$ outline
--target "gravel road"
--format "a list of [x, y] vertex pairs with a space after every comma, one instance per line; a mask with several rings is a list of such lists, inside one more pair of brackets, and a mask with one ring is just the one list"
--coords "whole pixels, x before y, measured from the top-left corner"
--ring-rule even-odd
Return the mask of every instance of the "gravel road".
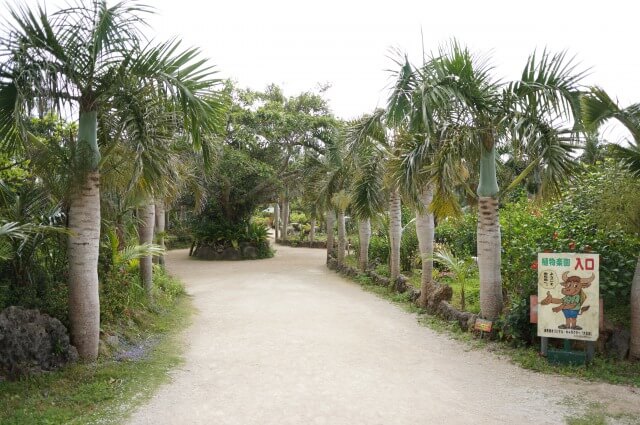
[[191, 326], [184, 334], [186, 363], [172, 374], [172, 382], [162, 387], [152, 399], [133, 414], [128, 424], [304, 425], [309, 424], [353, 425], [435, 424], [560, 424], [569, 417], [582, 415], [590, 403], [602, 403], [612, 414], [625, 413], [640, 416], [640, 395], [637, 389], [603, 384], [586, 383], [571, 379], [528, 372], [485, 350], [470, 350], [468, 346], [419, 325], [415, 316], [347, 281], [325, 267], [324, 250], [278, 247], [275, 259], [238, 262], [211, 262], [192, 260], [184, 250], [170, 252], [167, 261], [169, 271], [184, 281], [198, 311]]

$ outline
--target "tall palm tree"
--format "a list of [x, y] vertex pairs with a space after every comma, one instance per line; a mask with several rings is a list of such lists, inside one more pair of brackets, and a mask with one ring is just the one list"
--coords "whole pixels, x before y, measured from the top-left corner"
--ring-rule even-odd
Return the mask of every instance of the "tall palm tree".
[[[434, 209], [441, 215], [453, 213], [433, 204], [435, 188], [428, 172], [436, 154], [449, 137], [456, 120], [455, 109], [452, 105], [452, 96], [448, 89], [449, 83], [448, 79], [442, 79], [438, 72], [438, 68], [433, 66], [435, 60], [425, 60], [421, 68], [413, 69], [405, 57], [405, 65], [401, 68], [410, 74], [401, 90], [396, 91], [396, 102], [404, 106], [400, 110], [408, 124], [412, 136], [402, 147], [400, 157], [393, 165], [394, 172], [407, 198], [416, 206], [416, 232], [418, 239], [422, 267], [420, 296], [417, 303], [425, 308], [432, 281], [434, 238], [435, 234]], [[449, 170], [442, 173], [447, 179], [443, 187], [447, 192], [460, 180], [462, 167], [461, 161], [455, 161], [455, 167], [449, 162], [438, 164], [438, 171]]]
[[[360, 168], [360, 172], [367, 171], [375, 174], [360, 177], [359, 185], [368, 180], [372, 182], [382, 181], [385, 195], [388, 200], [389, 226], [389, 254], [390, 278], [394, 283], [400, 274], [400, 242], [402, 229], [401, 222], [401, 198], [399, 185], [393, 179], [389, 172], [389, 163], [396, 149], [394, 144], [398, 137], [386, 124], [388, 116], [387, 110], [378, 109], [371, 114], [364, 116], [348, 125], [347, 141], [350, 159], [369, 156], [378, 160], [376, 167]], [[361, 210], [361, 200], [356, 199], [356, 209]], [[373, 212], [375, 208], [371, 208], [369, 212]], [[368, 200], [378, 199], [372, 197]]]
[[[598, 127], [608, 120], [613, 119], [624, 125], [631, 134], [632, 138], [629, 142], [629, 146], [614, 145], [614, 152], [617, 157], [629, 170], [635, 178], [640, 178], [640, 103], [633, 104], [625, 108], [621, 108], [605, 91], [595, 86], [581, 99], [583, 108], [583, 120], [588, 127]], [[632, 281], [630, 302], [631, 308], [631, 333], [629, 358], [640, 361], [640, 254]]]
[[[78, 113], [79, 132], [74, 167], [78, 174], [70, 198], [68, 225], [70, 232], [68, 243], [71, 335], [81, 357], [87, 360], [94, 360], [98, 355], [99, 311], [97, 262], [100, 236], [100, 171], [106, 157], [122, 138], [117, 135], [98, 140], [98, 121], [112, 112], [112, 105], [144, 87], [158, 90], [166, 94], [191, 141], [207, 157], [209, 150], [201, 135], [221, 126], [222, 103], [212, 92], [218, 81], [212, 77], [214, 71], [200, 58], [197, 49], [181, 50], [177, 40], [157, 45], [146, 42], [140, 30], [143, 16], [150, 13], [150, 7], [136, 3], [123, 1], [109, 8], [105, 0], [87, 1], [51, 14], [41, 7], [34, 11], [20, 5], [8, 9], [13, 21], [7, 22], [10, 32], [1, 42], [0, 53], [4, 60], [0, 67], [0, 135], [7, 149], [16, 149], [24, 133], [20, 128], [24, 118], [28, 116], [34, 104], [45, 104], [59, 109]], [[152, 153], [154, 147], [151, 143], [145, 147]]]
[[350, 198], [345, 189], [343, 189], [333, 195], [331, 201], [337, 211], [338, 237], [338, 245], [337, 258], [338, 264], [343, 265], [344, 261], [346, 246], [346, 236], [345, 213], [350, 203]]
[[496, 151], [499, 144], [504, 143], [519, 147], [528, 165], [504, 191], [510, 190], [536, 169], [541, 175], [541, 192], [558, 191], [562, 181], [571, 173], [574, 160], [570, 154], [577, 139], [577, 128], [571, 126], [578, 121], [581, 72], [576, 72], [574, 63], [564, 53], [552, 55], [546, 52], [539, 57], [534, 53], [529, 57], [520, 80], [504, 84], [495, 83], [488, 64], [475, 56], [455, 42], [433, 59], [434, 70], [448, 90], [453, 101], [458, 104], [456, 137], [437, 154], [431, 171], [439, 206], [448, 204], [442, 200], [456, 202], [446, 183], [452, 168], [439, 165], [462, 156], [479, 160], [478, 205], [478, 258], [481, 291], [480, 295], [481, 313], [485, 318], [496, 319], [503, 309], [501, 275], [501, 235], [498, 218], [498, 200], [500, 191], [496, 173]]
[[364, 273], [368, 268], [368, 254], [371, 235], [371, 219], [384, 211], [384, 205], [386, 202], [384, 189], [382, 160], [380, 152], [372, 149], [368, 152], [364, 150], [357, 152], [357, 156], [353, 162], [356, 170], [351, 192], [351, 203], [354, 217], [358, 220], [359, 226], [359, 267]]

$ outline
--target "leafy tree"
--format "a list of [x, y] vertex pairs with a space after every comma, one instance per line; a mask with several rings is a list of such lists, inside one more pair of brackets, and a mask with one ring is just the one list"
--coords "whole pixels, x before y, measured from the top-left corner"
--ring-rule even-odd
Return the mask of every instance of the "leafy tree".
[[227, 246], [242, 239], [246, 233], [251, 216], [259, 205], [263, 204], [271, 199], [274, 189], [278, 184], [277, 176], [272, 167], [257, 159], [251, 157], [247, 152], [227, 146], [223, 150], [217, 162], [203, 183], [206, 191], [206, 201], [201, 212], [194, 217], [192, 224], [192, 230], [198, 246], [216, 244]]

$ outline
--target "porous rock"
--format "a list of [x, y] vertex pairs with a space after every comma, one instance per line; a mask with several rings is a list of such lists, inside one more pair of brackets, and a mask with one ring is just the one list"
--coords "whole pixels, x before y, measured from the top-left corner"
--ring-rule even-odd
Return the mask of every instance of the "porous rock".
[[0, 312], [0, 374], [10, 379], [14, 379], [32, 374], [53, 370], [78, 359], [77, 349], [71, 345], [66, 328], [59, 320], [41, 313], [37, 310], [28, 310], [20, 307], [12, 306]]
[[630, 331], [626, 329], [615, 329], [612, 333], [609, 339], [606, 344], [606, 348], [609, 355], [621, 360], [625, 359], [629, 351], [630, 339]]

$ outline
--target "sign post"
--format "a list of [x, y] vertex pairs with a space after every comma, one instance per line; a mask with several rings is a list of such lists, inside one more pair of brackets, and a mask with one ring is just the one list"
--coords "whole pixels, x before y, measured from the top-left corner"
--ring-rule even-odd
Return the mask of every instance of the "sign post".
[[599, 336], [600, 312], [599, 285], [599, 255], [582, 253], [538, 253], [538, 303], [537, 332], [538, 336], [543, 338], [543, 345], [547, 338], [560, 338], [565, 340], [564, 350], [557, 350], [547, 349], [548, 361], [562, 363], [583, 363], [587, 360], [585, 352], [571, 351], [571, 340], [579, 340], [588, 342], [588, 346], [592, 346]]

